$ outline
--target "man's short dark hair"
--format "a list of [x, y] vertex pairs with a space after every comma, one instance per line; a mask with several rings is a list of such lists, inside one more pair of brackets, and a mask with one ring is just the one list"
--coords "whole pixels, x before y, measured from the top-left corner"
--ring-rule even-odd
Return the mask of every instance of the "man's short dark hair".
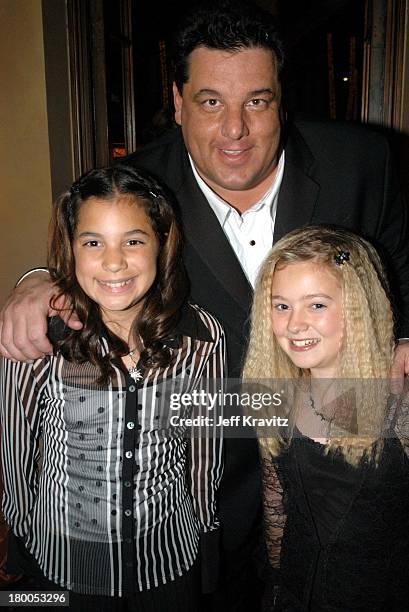
[[189, 80], [189, 66], [188, 58], [191, 52], [198, 47], [230, 51], [237, 51], [244, 48], [264, 48], [271, 51], [275, 55], [279, 76], [283, 67], [284, 57], [282, 43], [277, 33], [274, 18], [270, 13], [251, 3], [244, 0], [207, 0], [206, 5], [202, 4], [196, 5], [184, 19], [176, 35], [174, 43], [174, 78], [179, 91], [182, 92], [183, 84]]

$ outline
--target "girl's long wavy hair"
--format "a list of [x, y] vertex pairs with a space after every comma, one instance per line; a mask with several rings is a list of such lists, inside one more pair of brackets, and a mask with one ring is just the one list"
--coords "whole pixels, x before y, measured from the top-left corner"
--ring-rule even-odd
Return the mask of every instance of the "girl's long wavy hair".
[[[166, 367], [170, 359], [170, 352], [164, 345], [164, 340], [171, 335], [180, 317], [180, 313], [188, 292], [187, 279], [182, 261], [182, 240], [175, 201], [167, 189], [146, 171], [123, 165], [91, 170], [79, 178], [54, 204], [49, 231], [48, 254], [48, 265], [52, 278], [59, 290], [51, 302], [54, 308], [57, 297], [62, 295], [70, 297], [72, 310], [76, 312], [84, 327], [79, 331], [69, 330], [63, 340], [59, 341], [56, 347], [69, 360], [81, 363], [88, 361], [99, 367], [101, 374], [97, 382], [106, 385], [113, 375], [111, 360], [129, 353], [129, 345], [106, 328], [103, 322], [99, 305], [87, 296], [78, 283], [75, 272], [75, 260], [72, 246], [81, 206], [87, 199], [94, 198], [110, 201], [124, 195], [134, 201], [134, 205], [143, 207], [151, 223], [159, 243], [159, 249], [156, 278], [148, 293], [141, 309], [133, 323], [130, 335], [138, 345], [142, 345], [141, 362], [146, 367]], [[103, 332], [110, 337], [110, 353], [103, 356], [99, 340]]]
[[[379, 438], [376, 433], [384, 431], [387, 398], [389, 393], [389, 373], [392, 362], [394, 345], [392, 308], [388, 296], [389, 290], [382, 264], [376, 251], [367, 241], [346, 230], [317, 226], [309, 226], [291, 232], [274, 245], [261, 270], [257, 282], [252, 310], [251, 334], [244, 369], [244, 379], [284, 379], [292, 381], [292, 389], [306, 388], [310, 379], [309, 372], [298, 368], [281, 348], [274, 335], [272, 325], [272, 285], [275, 270], [297, 262], [311, 261], [327, 268], [340, 284], [343, 298], [343, 340], [340, 352], [339, 379], [354, 379], [357, 383], [355, 387], [355, 405], [358, 435], [351, 437], [332, 435], [326, 450], [340, 450], [349, 462], [356, 465], [364, 454], [378, 456], [382, 445], [381, 441], [374, 445]], [[284, 441], [279, 437], [260, 439], [260, 444], [274, 455], [279, 453]], [[349, 260], [338, 265], [334, 257], [342, 252], [349, 253]], [[291, 414], [294, 405], [289, 407], [290, 419], [294, 423], [296, 416]], [[376, 379], [373, 385], [358, 381]]]

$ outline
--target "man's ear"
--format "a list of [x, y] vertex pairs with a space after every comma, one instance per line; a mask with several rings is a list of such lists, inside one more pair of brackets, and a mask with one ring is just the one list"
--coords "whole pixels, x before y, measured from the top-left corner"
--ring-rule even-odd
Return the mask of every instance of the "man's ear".
[[181, 120], [181, 113], [183, 104], [183, 100], [182, 96], [179, 91], [175, 82], [173, 82], [173, 95], [175, 111], [175, 120], [178, 125], [181, 125], [182, 121]]

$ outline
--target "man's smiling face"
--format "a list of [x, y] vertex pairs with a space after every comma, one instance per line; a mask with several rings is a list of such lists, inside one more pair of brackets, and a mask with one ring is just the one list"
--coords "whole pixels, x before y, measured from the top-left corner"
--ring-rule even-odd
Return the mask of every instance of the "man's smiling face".
[[260, 198], [270, 185], [276, 168], [280, 137], [279, 109], [280, 105], [280, 86], [278, 81], [276, 65], [271, 51], [260, 47], [244, 48], [238, 51], [228, 51], [198, 47], [189, 56], [189, 81], [184, 84], [181, 96], [174, 84], [175, 120], [181, 125], [186, 146], [199, 173], [209, 186], [227, 201], [234, 200], [234, 192], [249, 191]]

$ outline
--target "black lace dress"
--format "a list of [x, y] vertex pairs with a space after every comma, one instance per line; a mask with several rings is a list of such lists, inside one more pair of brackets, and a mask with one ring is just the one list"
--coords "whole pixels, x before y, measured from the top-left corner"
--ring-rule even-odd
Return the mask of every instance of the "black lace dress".
[[299, 435], [294, 437], [289, 447], [273, 460], [269, 457], [263, 457], [266, 533], [270, 560], [277, 569], [274, 595], [267, 609], [278, 611], [345, 612], [358, 610], [365, 611], [409, 612], [409, 461], [398, 438], [386, 438], [378, 467], [363, 459], [357, 469], [348, 464], [340, 454], [326, 454], [324, 446], [306, 437]]

